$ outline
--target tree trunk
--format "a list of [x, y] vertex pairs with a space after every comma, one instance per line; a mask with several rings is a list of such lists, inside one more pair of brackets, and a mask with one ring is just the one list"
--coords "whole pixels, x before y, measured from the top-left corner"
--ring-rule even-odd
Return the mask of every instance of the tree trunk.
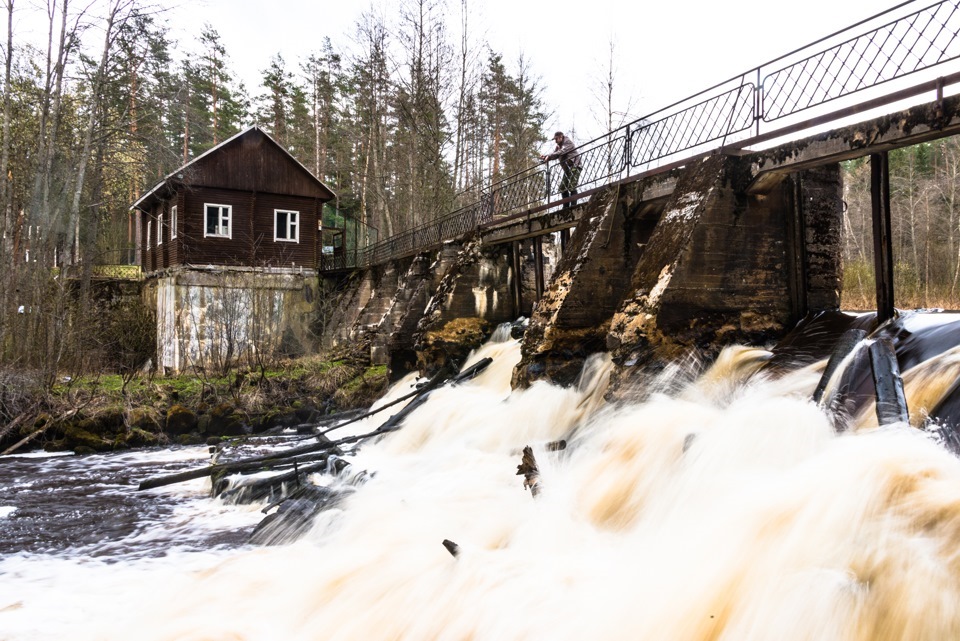
[[97, 118], [101, 110], [107, 63], [109, 59], [111, 46], [115, 36], [114, 27], [121, 10], [127, 8], [134, 0], [115, 0], [106, 19], [104, 42], [100, 60], [96, 71], [91, 91], [91, 103], [89, 107], [89, 114], [86, 125], [83, 148], [78, 168], [71, 209], [71, 226], [74, 230], [73, 245], [73, 260], [76, 264], [80, 258], [80, 204], [87, 166], [91, 151], [94, 133], [97, 123]]

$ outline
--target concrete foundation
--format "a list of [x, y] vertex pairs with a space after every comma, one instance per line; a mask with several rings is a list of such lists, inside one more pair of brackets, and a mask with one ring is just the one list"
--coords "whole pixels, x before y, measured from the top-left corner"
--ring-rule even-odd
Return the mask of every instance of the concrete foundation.
[[263, 270], [252, 268], [207, 268], [191, 267], [156, 273], [144, 282], [144, 303], [157, 312], [157, 366], [171, 373], [189, 370], [223, 372], [236, 365], [255, 364], [265, 357], [298, 356], [315, 351], [319, 341], [312, 331], [318, 297], [318, 278], [315, 273], [296, 270]]

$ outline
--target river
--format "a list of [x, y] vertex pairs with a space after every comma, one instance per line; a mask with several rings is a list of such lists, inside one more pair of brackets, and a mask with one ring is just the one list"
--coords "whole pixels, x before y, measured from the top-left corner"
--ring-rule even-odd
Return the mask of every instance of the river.
[[[601, 401], [611, 366], [602, 356], [590, 360], [578, 385], [565, 389], [537, 382], [529, 390], [510, 392], [510, 371], [519, 358], [519, 343], [502, 335], [473, 356], [493, 356], [494, 364], [471, 382], [438, 390], [393, 434], [348, 456], [365, 475], [317, 481], [355, 490], [336, 507], [322, 513], [303, 537], [281, 545], [255, 546], [246, 542], [263, 505], [229, 505], [209, 497], [209, 481], [200, 480], [138, 493], [135, 485], [145, 477], [207, 463], [208, 448], [177, 448], [80, 457], [35, 455], [0, 458], [0, 640], [369, 640], [378, 639], [547, 640], [938, 640], [960, 638], [960, 462], [932, 433], [902, 425], [835, 431], [835, 418], [809, 400], [824, 363], [769, 375], [763, 368], [769, 353], [742, 348], [730, 349], [708, 369], [691, 359], [648, 378], [636, 399], [610, 404]], [[531, 445], [540, 469], [539, 494], [534, 498], [517, 473], [520, 449]], [[410, 376], [393, 387], [382, 403], [410, 391]], [[343, 430], [357, 435], [377, 426], [373, 417]], [[456, 558], [441, 544], [445, 539], [458, 544]], [[563, 438], [565, 450], [546, 447]], [[282, 437], [261, 445], [282, 447]]]

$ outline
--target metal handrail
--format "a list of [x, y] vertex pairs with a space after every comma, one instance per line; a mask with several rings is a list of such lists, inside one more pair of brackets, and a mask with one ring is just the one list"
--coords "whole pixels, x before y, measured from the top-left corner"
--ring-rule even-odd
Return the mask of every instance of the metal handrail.
[[[916, 98], [931, 79], [938, 79], [938, 88], [957, 80], [960, 65], [947, 66], [960, 60], [960, 0], [941, 0], [911, 11], [917, 0], [907, 1], [720, 83], [578, 146], [582, 166], [578, 191], [587, 191], [617, 180], [638, 178], [686, 163], [706, 153], [724, 149], [745, 149], [761, 142], [839, 120], [861, 111], [866, 106], [877, 108], [908, 97]], [[369, 266], [424, 251], [479, 228], [533, 210], [546, 210], [560, 202], [562, 172], [555, 163], [541, 163], [500, 179], [480, 191], [480, 199], [439, 218], [356, 251], [343, 261], [343, 269]], [[904, 86], [910, 77], [917, 79], [912, 91]], [[458, 197], [478, 189], [474, 184], [459, 193]], [[819, 107], [832, 107], [829, 112], [816, 117]], [[864, 98], [844, 104], [856, 95]], [[773, 122], [777, 128], [764, 129]]]

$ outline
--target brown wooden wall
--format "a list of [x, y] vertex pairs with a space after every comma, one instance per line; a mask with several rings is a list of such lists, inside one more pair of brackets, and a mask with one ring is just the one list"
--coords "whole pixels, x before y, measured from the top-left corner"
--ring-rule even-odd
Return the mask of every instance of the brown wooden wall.
[[[143, 269], [148, 272], [184, 264], [300, 268], [315, 269], [318, 265], [318, 221], [322, 205], [317, 198], [250, 192], [218, 188], [193, 187], [180, 189], [172, 199], [156, 201], [149, 213], [142, 213], [141, 239]], [[204, 237], [204, 210], [206, 204], [231, 205], [231, 238]], [[299, 211], [299, 242], [275, 241], [275, 209]], [[175, 202], [178, 206], [178, 238], [170, 240], [170, 208]], [[157, 247], [157, 217], [163, 211], [163, 243]], [[150, 244], [146, 244], [147, 221], [151, 222]]]
[[[141, 219], [139, 244], [142, 250], [141, 255], [143, 269], [147, 272], [154, 271], [181, 264], [182, 248], [182, 235], [179, 231], [183, 208], [182, 203], [178, 210], [178, 238], [172, 238], [171, 219], [172, 206], [179, 202], [172, 198], [168, 200], [159, 200], [154, 202], [149, 212], [140, 212]], [[159, 229], [158, 222], [161, 212], [163, 216], [163, 226]], [[162, 243], [157, 245], [158, 233], [162, 234]], [[147, 242], [148, 221], [150, 237]]]
[[250, 192], [267, 192], [330, 199], [334, 196], [307, 171], [258, 129], [252, 129], [212, 152], [197, 158], [195, 162], [184, 168], [181, 181], [194, 185], [204, 185]]

